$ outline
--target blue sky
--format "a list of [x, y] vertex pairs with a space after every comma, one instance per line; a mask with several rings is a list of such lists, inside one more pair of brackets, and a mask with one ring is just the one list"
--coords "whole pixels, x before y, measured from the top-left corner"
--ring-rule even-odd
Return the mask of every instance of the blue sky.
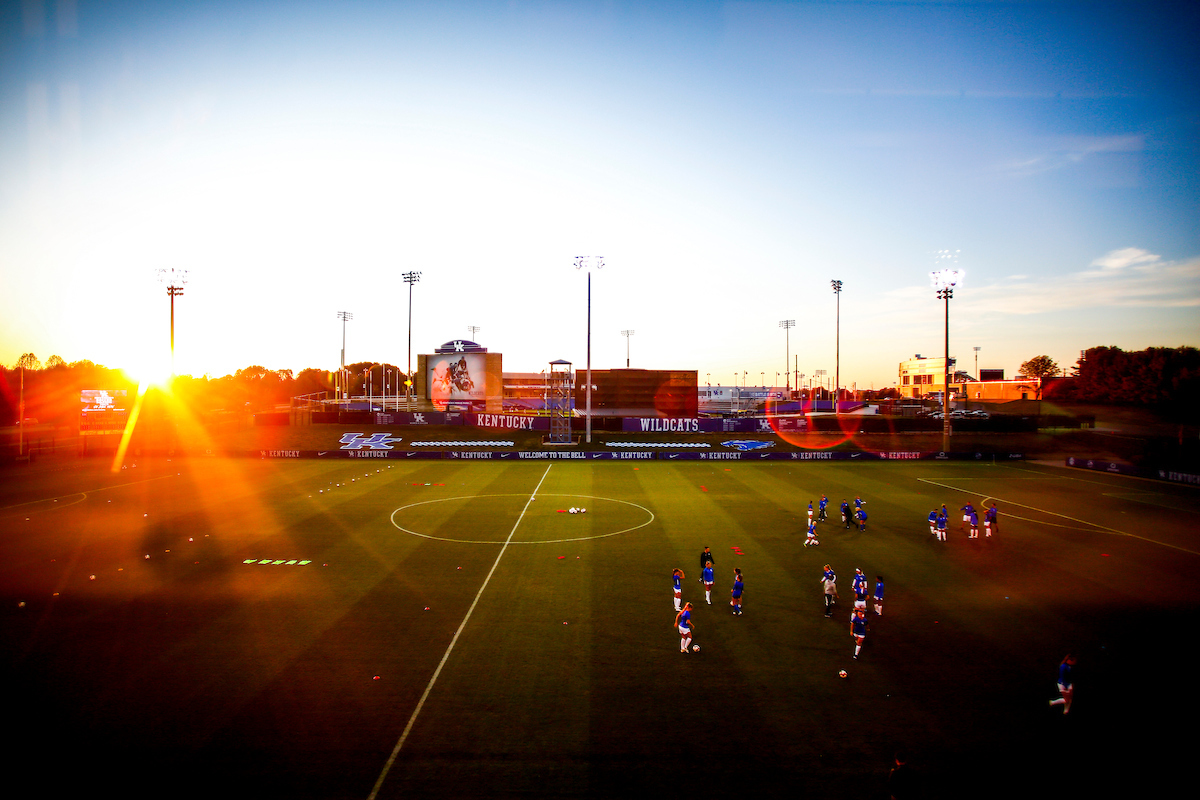
[[188, 269], [190, 281], [176, 306], [177, 369], [184, 373], [221, 375], [254, 362], [272, 368], [335, 367], [342, 339], [338, 310], [348, 310], [347, 359], [405, 362], [408, 318], [404, 271], [423, 272], [414, 292], [413, 352], [425, 352], [480, 325], [477, 341], [504, 354], [507, 371], [539, 371], [556, 358], [586, 361], [585, 277], [571, 266], [577, 254], [603, 254], [607, 265], [593, 275], [592, 366], [623, 367], [628, 328], [633, 366], [698, 370], [701, 381], [768, 383], [787, 368], [781, 319], [798, 321], [788, 338], [800, 372], [834, 371], [835, 303], [828, 281], [841, 279], [841, 370], [844, 384], [891, 386], [901, 359], [942, 350], [942, 309], [927, 278], [937, 250], [956, 249], [966, 277], [951, 304], [951, 353], [966, 364], [1007, 369], [1043, 352], [1070, 366], [1085, 347], [1200, 345], [1200, 126], [1199, 11], [1185, 3], [374, 3], [113, 3], [27, 0], [0, 19], [0, 362], [11, 364], [22, 351], [138, 368], [166, 357], [169, 305], [155, 269]]

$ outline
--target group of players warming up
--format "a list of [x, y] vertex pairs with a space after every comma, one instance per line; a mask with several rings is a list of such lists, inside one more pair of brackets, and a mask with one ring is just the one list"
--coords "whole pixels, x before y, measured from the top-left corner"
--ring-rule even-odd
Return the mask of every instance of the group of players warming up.
[[[866, 503], [857, 495], [852, 505], [844, 499], [840, 505], [841, 519], [846, 529], [850, 529], [852, 522], [860, 532], [866, 532], [867, 513], [865, 507]], [[817, 522], [827, 521], [828, 497], [823, 494], [818, 504], [816, 517], [814, 519], [814, 509], [812, 501], [808, 504], [807, 525], [807, 534], [804, 547], [816, 546], [820, 544], [817, 535]]]
[[[674, 607], [676, 612], [675, 625], [680, 635], [680, 648], [682, 653], [699, 652], [699, 646], [692, 644], [694, 625], [692, 618], [692, 604], [682, 602], [682, 581], [685, 577], [683, 570], [676, 568], [672, 572]], [[713, 569], [714, 559], [709, 547], [705, 547], [700, 555], [701, 575], [700, 580], [704, 585], [706, 603], [712, 605], [711, 592], [715, 581]], [[733, 608], [732, 614], [739, 617], [742, 613], [742, 600], [744, 589], [743, 577], [740, 568], [735, 568], [735, 572], [730, 604]]]
[[[978, 511], [969, 500], [960, 510], [963, 514], [959, 532], [965, 533], [969, 539], [979, 539], [979, 516]], [[930, 532], [938, 541], [947, 541], [947, 531], [949, 514], [947, 507], [943, 504], [939, 510], [934, 510], [929, 513], [928, 520]], [[991, 538], [994, 533], [998, 533], [998, 510], [994, 500], [984, 513], [983, 519], [984, 525], [984, 538]]]

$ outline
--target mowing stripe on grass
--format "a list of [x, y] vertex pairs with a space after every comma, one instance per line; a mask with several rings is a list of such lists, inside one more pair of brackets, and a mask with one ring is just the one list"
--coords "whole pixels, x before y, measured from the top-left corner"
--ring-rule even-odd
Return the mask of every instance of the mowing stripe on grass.
[[529, 507], [549, 472], [552, 464], [548, 464], [544, 473], [526, 503], [502, 547], [495, 561], [453, 637], [394, 748], [384, 766], [367, 800], [374, 800], [411, 731], [419, 714], [461, 634], [470, 618], [477, 604]]
[[[1094, 529], [1098, 531], [1137, 539], [1152, 544], [1158, 545], [1194, 555], [1200, 555], [1198, 551], [1161, 541], [1111, 528], [1067, 515], [1023, 504], [997, 497], [989, 496], [981, 496], [984, 505], [989, 500], [995, 500], [1011, 505], [1070, 520], [1091, 527], [1086, 529], [1074, 528], [1049, 521], [1032, 519], [1011, 515], [1006, 516], [1024, 521], [1056, 527], [1087, 531]], [[918, 481], [969, 494], [974, 492], [960, 488], [918, 477]]]

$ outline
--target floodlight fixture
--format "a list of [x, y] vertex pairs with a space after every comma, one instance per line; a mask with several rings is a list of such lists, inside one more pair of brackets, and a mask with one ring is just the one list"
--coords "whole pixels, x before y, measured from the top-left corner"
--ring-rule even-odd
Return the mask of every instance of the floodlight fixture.
[[935, 253], [935, 264], [943, 268], [930, 272], [931, 281], [936, 291], [937, 298], [945, 303], [944, 320], [944, 368], [943, 401], [943, 452], [948, 452], [951, 433], [949, 400], [950, 394], [949, 322], [949, 302], [953, 297], [954, 287], [962, 283], [966, 271], [948, 265], [957, 265], [960, 250], [940, 250]]
[[[787, 375], [788, 362], [790, 361], [790, 329], [796, 325], [795, 320], [783, 320], [779, 322], [779, 327], [785, 329], [785, 368], [784, 373]], [[788, 389], [790, 393], [790, 377], [789, 380]]]
[[406, 409], [411, 411], [412, 393], [413, 386], [411, 362], [412, 336], [412, 293], [413, 285], [420, 280], [422, 274], [419, 270], [402, 273], [403, 280], [409, 286], [408, 340], [408, 348], [406, 382]]
[[171, 372], [173, 377], [175, 373], [174, 352], [174, 303], [175, 297], [184, 295], [184, 286], [188, 281], [188, 270], [173, 268], [157, 269], [158, 280], [166, 285], [168, 295], [170, 299], [170, 338]]
[[591, 349], [590, 345], [591, 331], [591, 273], [593, 269], [598, 270], [605, 267], [604, 256], [577, 256], [574, 263], [576, 269], [585, 269], [587, 273], [587, 334], [586, 397], [585, 440], [589, 445], [592, 440], [592, 424], [591, 401], [592, 386], [591, 365]]

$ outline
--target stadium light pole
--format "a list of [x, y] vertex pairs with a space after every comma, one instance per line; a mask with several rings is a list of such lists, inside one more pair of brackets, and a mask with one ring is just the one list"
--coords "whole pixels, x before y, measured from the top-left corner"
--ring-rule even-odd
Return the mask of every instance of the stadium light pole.
[[173, 378], [175, 374], [174, 347], [174, 305], [175, 297], [184, 295], [184, 286], [187, 282], [187, 270], [172, 268], [168, 269], [158, 269], [159, 282], [165, 283], [170, 300], [170, 338], [171, 372]]
[[421, 272], [417, 271], [403, 272], [403, 278], [409, 289], [408, 337], [407, 373], [405, 386], [406, 410], [411, 411], [413, 382], [412, 377], [411, 359], [412, 319], [412, 293], [413, 285], [420, 280]]
[[621, 333], [627, 340], [627, 369], [630, 368], [630, 337], [636, 332], [632, 330], [622, 330]]
[[343, 324], [343, 338], [340, 359], [339, 382], [341, 399], [345, 399], [346, 394], [345, 355], [346, 322], [354, 318], [352, 312], [340, 311], [337, 314], [337, 318], [341, 320]]
[[585, 425], [586, 443], [590, 444], [592, 440], [592, 423], [591, 400], [592, 385], [590, 340], [591, 336], [591, 269], [602, 269], [605, 265], [603, 256], [577, 256], [574, 265], [576, 269], [587, 269], [587, 355], [586, 378], [586, 420]]
[[467, 327], [471, 334], [472, 340], [473, 342], [477, 333], [481, 328], [480, 326], [471, 325], [467, 326]]
[[[779, 327], [785, 329], [785, 376], [788, 375], [787, 365], [787, 361], [791, 360], [790, 355], [790, 329], [796, 325], [795, 320], [783, 320], [779, 322]], [[788, 389], [790, 390], [790, 379]]]
[[834, 397], [834, 409], [835, 415], [838, 411], [838, 407], [840, 384], [840, 295], [843, 284], [841, 280], [832, 280], [831, 285], [836, 298], [835, 349], [835, 374]]
[[[944, 301], [944, 376], [943, 399], [943, 452], [948, 453], [951, 433], [949, 400], [950, 390], [949, 325], [948, 321], [949, 303], [953, 296], [953, 288], [963, 280], [965, 271], [945, 267], [930, 273], [931, 280], [935, 289], [938, 299]], [[935, 263], [956, 264], [959, 251], [941, 250], [935, 255]]]

